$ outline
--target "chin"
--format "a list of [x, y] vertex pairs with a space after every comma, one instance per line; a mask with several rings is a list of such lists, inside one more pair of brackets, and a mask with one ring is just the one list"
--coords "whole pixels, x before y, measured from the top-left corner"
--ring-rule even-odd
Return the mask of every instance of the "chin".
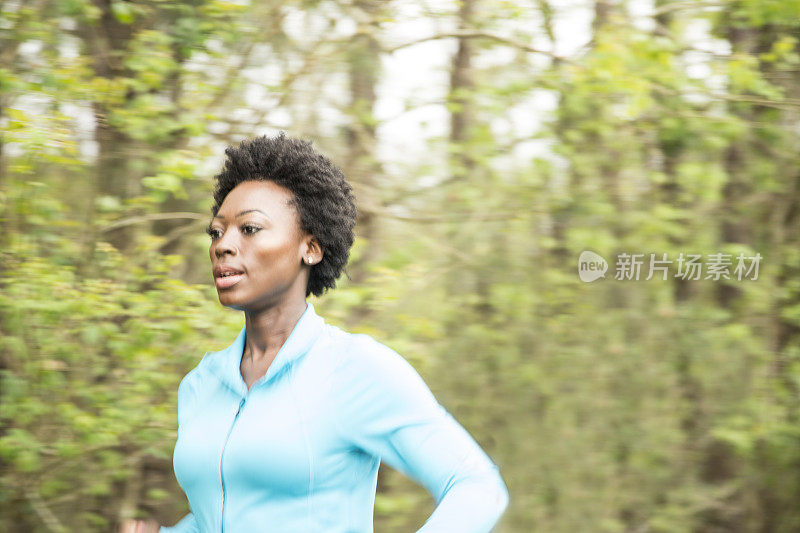
[[244, 311], [246, 310], [244, 306], [239, 305], [235, 304], [230, 304], [222, 302], [221, 302], [223, 306], [233, 310], [240, 311]]
[[232, 309], [241, 311], [245, 310], [246, 304], [239, 298], [237, 298], [230, 293], [232, 291], [220, 292], [218, 290], [218, 297], [220, 304], [224, 306]]

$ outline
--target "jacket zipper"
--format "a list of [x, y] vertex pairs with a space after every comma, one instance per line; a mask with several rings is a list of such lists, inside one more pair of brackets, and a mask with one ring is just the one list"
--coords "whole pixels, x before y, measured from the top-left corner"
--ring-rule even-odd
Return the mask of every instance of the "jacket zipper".
[[224, 533], [224, 516], [225, 494], [225, 489], [222, 470], [222, 461], [226, 445], [241, 411], [246, 399], [242, 398], [229, 429], [222, 447], [219, 460], [219, 477], [222, 494], [222, 500], [220, 514], [221, 512], [220, 532]]

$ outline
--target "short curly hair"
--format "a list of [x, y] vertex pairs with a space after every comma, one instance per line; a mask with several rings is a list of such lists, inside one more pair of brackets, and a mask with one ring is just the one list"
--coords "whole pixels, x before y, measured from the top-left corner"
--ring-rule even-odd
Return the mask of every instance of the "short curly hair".
[[311, 267], [306, 294], [322, 295], [326, 290], [334, 287], [348, 260], [351, 247], [354, 241], [354, 229], [357, 213], [352, 187], [346, 180], [343, 172], [326, 157], [313, 149], [311, 141], [287, 137], [284, 131], [273, 137], [264, 136], [242, 141], [238, 146], [229, 146], [225, 151], [227, 158], [221, 172], [215, 176], [214, 201], [211, 215], [216, 216], [224, 200], [231, 190], [244, 181], [271, 181], [288, 189], [293, 195], [292, 203], [298, 212], [302, 229], [315, 237], [324, 250], [322, 261]]

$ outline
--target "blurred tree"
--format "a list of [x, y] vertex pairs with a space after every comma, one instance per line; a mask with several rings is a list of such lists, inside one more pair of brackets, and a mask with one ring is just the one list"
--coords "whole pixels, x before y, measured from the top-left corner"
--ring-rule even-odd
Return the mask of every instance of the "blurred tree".
[[[229, 342], [241, 318], [218, 307], [213, 291], [193, 284], [208, 277], [201, 226], [207, 219], [211, 170], [226, 143], [282, 128], [313, 139], [342, 166], [356, 187], [361, 211], [351, 277], [318, 304], [326, 319], [385, 341], [412, 361], [440, 399], [497, 461], [511, 491], [511, 505], [498, 531], [796, 531], [800, 526], [799, 444], [800, 220], [798, 5], [794, 0], [701, 2], [657, 0], [650, 6], [624, 0], [589, 0], [577, 4], [467, 0], [434, 5], [320, 0], [304, 2], [50, 0], [0, 3], [0, 384], [0, 531], [106, 531], [128, 515], [151, 515], [168, 524], [184, 514], [186, 503], [171, 474], [176, 383], [204, 352]], [[425, 157], [384, 161], [379, 114], [387, 55], [432, 41], [442, 42], [443, 86], [408, 99], [404, 111], [431, 104], [450, 120], [440, 138], [420, 139]], [[407, 531], [421, 524], [433, 507], [423, 489], [383, 469], [376, 506], [376, 530]], [[681, 254], [763, 255], [758, 280], [682, 278], [677, 260]], [[589, 249], [610, 260], [606, 280], [582, 284], [575, 274], [576, 258]], [[640, 281], [613, 279], [619, 253], [643, 254]], [[422, 23], [430, 32], [393, 44], [393, 30]], [[652, 254], [674, 261], [646, 282]]]

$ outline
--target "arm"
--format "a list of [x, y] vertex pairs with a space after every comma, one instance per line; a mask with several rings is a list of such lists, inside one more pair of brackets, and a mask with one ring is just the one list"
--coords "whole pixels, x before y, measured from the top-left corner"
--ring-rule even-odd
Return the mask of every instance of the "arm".
[[178, 523], [171, 527], [161, 526], [157, 533], [198, 533], [200, 531], [193, 514], [189, 513]]
[[[189, 414], [194, 405], [197, 396], [192, 377], [193, 370], [180, 381], [178, 392], [178, 417], [179, 431], [185, 419]], [[190, 512], [181, 519], [178, 523], [171, 527], [161, 526], [157, 533], [199, 533], [200, 530], [194, 515]]]
[[[507, 507], [509, 498], [508, 492], [496, 466], [466, 431], [447, 413], [448, 422], [443, 422], [443, 429], [444, 437], [440, 446], [469, 447], [460, 463], [450, 463], [453, 474], [446, 479], [432, 480], [436, 487], [442, 491], [437, 501], [437, 507], [418, 533], [431, 533], [457, 531], [472, 532], [487, 532], [491, 530]], [[440, 453], [430, 452], [437, 457], [442, 457], [441, 448]]]
[[340, 370], [342, 392], [337, 419], [343, 437], [370, 454], [378, 456], [386, 463], [423, 485], [436, 500], [437, 506], [419, 533], [447, 532], [482, 533], [490, 531], [508, 505], [508, 492], [496, 466], [464, 428], [438, 403], [420, 376], [407, 361], [391, 349], [364, 335], [355, 335], [353, 345]]

